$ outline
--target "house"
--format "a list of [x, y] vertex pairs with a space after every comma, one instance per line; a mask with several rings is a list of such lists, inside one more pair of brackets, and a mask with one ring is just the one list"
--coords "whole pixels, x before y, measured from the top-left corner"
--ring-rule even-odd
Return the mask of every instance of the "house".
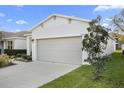
[[123, 50], [124, 48], [123, 49], [124, 43], [124, 32], [122, 31], [116, 31], [118, 32], [114, 31], [116, 32], [110, 32], [109, 34], [114, 38], [116, 42], [115, 43], [116, 50], [121, 49], [119, 50]]
[[124, 43], [120, 46], [122, 47], [122, 51], [124, 51]]
[[24, 31], [13, 33], [15, 32], [9, 32], [1, 31], [1, 35], [0, 44], [0, 49], [26, 49], [26, 37], [23, 35], [29, 32], [28, 31]]
[[[37, 24], [29, 30], [30, 32], [30, 33], [23, 35], [26, 36], [27, 44], [27, 55], [30, 55], [32, 52], [32, 58], [34, 61], [47, 62], [54, 62], [68, 64], [83, 64], [87, 56], [87, 54], [84, 50], [82, 53], [82, 41], [84, 37], [84, 36], [87, 32], [87, 27], [89, 27], [89, 24], [90, 20], [88, 20], [71, 16], [67, 16], [58, 14], [54, 14], [47, 17], [47, 18]], [[115, 41], [111, 36], [108, 41], [107, 49], [105, 50], [105, 54], [110, 54], [114, 52], [115, 50]]]
[[124, 54], [124, 32], [122, 32], [120, 38], [121, 49], [123, 52]]

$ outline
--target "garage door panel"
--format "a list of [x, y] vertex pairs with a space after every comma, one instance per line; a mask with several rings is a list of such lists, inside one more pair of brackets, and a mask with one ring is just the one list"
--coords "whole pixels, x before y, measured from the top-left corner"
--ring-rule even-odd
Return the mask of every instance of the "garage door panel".
[[40, 61], [44, 60], [54, 62], [64, 63], [73, 64], [81, 64], [82, 59], [80, 58], [82, 58], [81, 43], [81, 37], [72, 37], [70, 38], [64, 38], [48, 39], [38, 40], [38, 47], [37, 45], [38, 49], [37, 47], [38, 51], [37, 49], [38, 56], [38, 60]]

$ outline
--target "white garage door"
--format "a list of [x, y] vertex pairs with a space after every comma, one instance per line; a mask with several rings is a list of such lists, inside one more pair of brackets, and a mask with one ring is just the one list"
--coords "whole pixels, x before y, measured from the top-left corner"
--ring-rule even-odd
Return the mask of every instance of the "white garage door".
[[57, 62], [61, 63], [74, 64], [81, 64], [82, 60], [82, 57], [81, 44], [82, 46], [81, 41], [81, 37], [72, 37], [68, 38], [64, 38], [48, 39], [39, 39], [38, 42], [38, 49], [37, 47], [38, 51], [37, 49], [38, 56], [38, 60], [41, 61]]

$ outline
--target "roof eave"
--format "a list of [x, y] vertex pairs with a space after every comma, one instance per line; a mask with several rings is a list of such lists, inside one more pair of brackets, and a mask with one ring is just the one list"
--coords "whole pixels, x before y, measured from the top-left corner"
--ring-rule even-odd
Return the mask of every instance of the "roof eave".
[[9, 37], [7, 38], [3, 38], [3, 40], [5, 40], [8, 39], [6, 40], [11, 39], [27, 39], [24, 37]]

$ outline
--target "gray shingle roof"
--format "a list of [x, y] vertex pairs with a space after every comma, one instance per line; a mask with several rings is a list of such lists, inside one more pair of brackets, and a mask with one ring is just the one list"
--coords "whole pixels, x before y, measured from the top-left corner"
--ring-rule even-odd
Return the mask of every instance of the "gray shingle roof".
[[10, 32], [0, 31], [2, 34], [2, 38], [6, 38], [17, 37], [25, 37], [24, 34], [29, 34], [30, 32], [29, 31], [25, 31], [15, 32]]

